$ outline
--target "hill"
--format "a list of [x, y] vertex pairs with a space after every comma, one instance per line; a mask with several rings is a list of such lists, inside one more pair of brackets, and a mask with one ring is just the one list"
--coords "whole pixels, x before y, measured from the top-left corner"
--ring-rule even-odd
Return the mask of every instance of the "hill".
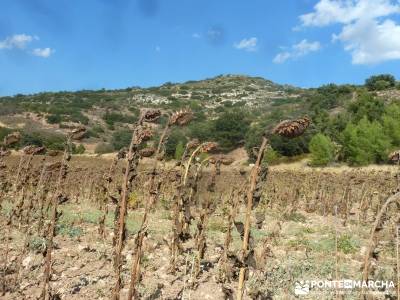
[[[251, 157], [251, 148], [257, 145], [260, 131], [284, 119], [294, 118], [308, 114], [313, 120], [313, 125], [308, 135], [298, 140], [284, 141], [274, 138], [272, 144], [278, 155], [287, 156], [299, 155], [309, 151], [308, 144], [314, 134], [320, 132], [329, 135], [335, 143], [340, 143], [338, 135], [348, 123], [360, 121], [364, 115], [368, 115], [371, 109], [381, 109], [380, 115], [373, 116], [378, 122], [382, 116], [385, 107], [398, 102], [400, 97], [396, 84], [388, 83], [387, 77], [377, 77], [363, 86], [343, 85], [339, 86], [332, 84], [312, 89], [306, 89], [285, 85], [281, 85], [262, 78], [237, 75], [222, 75], [209, 79], [179, 83], [166, 83], [157, 87], [144, 88], [134, 87], [118, 90], [85, 90], [74, 92], [41, 93], [30, 95], [16, 95], [12, 97], [0, 97], [0, 138], [12, 130], [21, 130], [24, 138], [19, 146], [30, 144], [44, 145], [51, 149], [62, 149], [63, 138], [68, 129], [77, 124], [84, 124], [89, 129], [77, 152], [92, 152], [103, 153], [115, 151], [129, 142], [131, 125], [136, 121], [141, 108], [156, 107], [167, 113], [189, 107], [195, 114], [195, 119], [188, 127], [175, 130], [171, 136], [167, 145], [167, 156], [175, 157], [177, 145], [186, 143], [189, 138], [210, 139], [217, 140], [223, 151], [230, 151], [245, 145]], [[375, 100], [381, 103], [381, 108], [374, 107]], [[160, 132], [164, 119], [155, 131]], [[397, 146], [392, 143], [387, 151]], [[157, 140], [157, 135], [147, 146]]]

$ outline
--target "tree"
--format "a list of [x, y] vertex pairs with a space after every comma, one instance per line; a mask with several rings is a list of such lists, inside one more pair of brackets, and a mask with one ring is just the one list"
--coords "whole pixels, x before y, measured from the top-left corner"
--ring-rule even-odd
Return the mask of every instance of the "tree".
[[311, 137], [310, 136], [311, 131], [309, 130], [302, 136], [290, 139], [285, 138], [278, 135], [272, 135], [270, 138], [270, 143], [272, 147], [276, 151], [281, 155], [290, 157], [293, 156], [300, 155], [304, 153], [308, 153], [308, 145]]
[[238, 111], [234, 111], [232, 112], [225, 112], [215, 121], [214, 126], [214, 133], [215, 141], [218, 142], [220, 148], [225, 151], [229, 151], [235, 148], [239, 143], [243, 141], [245, 137], [250, 125], [250, 121], [247, 117], [244, 112]]
[[327, 84], [329, 85], [324, 85], [316, 89], [309, 99], [312, 108], [331, 109], [338, 106], [346, 99], [351, 98], [353, 88], [347, 85], [343, 85], [339, 86], [334, 84]]
[[353, 102], [349, 104], [348, 109], [354, 122], [359, 122], [365, 115], [369, 121], [380, 120], [383, 114], [385, 109], [384, 102], [376, 98], [372, 95], [368, 93], [363, 93], [358, 97], [357, 101]]
[[330, 139], [330, 138], [320, 133], [314, 135], [309, 144], [309, 148], [311, 155], [311, 164], [314, 166], [324, 166], [333, 161], [334, 157], [335, 151], [334, 145]]
[[394, 146], [400, 146], [400, 106], [396, 104], [391, 104], [385, 108], [385, 112], [382, 118], [382, 122], [384, 131], [385, 134], [391, 138], [391, 141]]
[[365, 86], [371, 91], [382, 90], [393, 87], [396, 85], [396, 81], [394, 76], [389, 74], [379, 74], [381, 75], [377, 75], [369, 77], [365, 82]]
[[386, 160], [388, 150], [391, 148], [391, 139], [384, 132], [382, 125], [376, 121], [371, 122], [365, 117], [356, 124], [349, 123], [346, 127], [342, 134], [343, 155], [345, 160], [351, 164], [356, 165], [366, 165], [372, 163], [378, 163]]

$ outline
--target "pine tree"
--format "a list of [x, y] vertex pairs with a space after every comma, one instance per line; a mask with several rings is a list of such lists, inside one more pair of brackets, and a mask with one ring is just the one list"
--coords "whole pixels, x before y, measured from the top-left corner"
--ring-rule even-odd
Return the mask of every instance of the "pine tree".
[[311, 154], [311, 164], [314, 166], [324, 166], [333, 161], [335, 152], [335, 148], [330, 138], [320, 133], [314, 136], [311, 140], [309, 145], [309, 149]]

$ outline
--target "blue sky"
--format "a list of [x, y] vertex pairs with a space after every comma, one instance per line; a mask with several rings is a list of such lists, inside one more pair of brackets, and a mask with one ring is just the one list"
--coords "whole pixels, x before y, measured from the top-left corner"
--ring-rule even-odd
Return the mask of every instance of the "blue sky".
[[263, 77], [278, 82], [304, 87], [312, 87], [328, 83], [362, 83], [370, 74], [391, 73], [400, 79], [400, 3], [396, 0], [283, 0], [277, 1], [257, 0], [59, 0], [0, 0], [0, 95], [49, 91], [111, 88], [123, 88], [131, 86], [154, 86], [168, 81], [173, 82], [202, 79], [222, 74], [243, 74]]

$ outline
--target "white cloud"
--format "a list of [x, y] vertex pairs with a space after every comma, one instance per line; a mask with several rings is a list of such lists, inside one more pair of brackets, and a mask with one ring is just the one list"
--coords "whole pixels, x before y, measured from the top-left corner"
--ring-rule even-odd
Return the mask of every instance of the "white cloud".
[[400, 59], [400, 26], [391, 20], [386, 20], [381, 23], [375, 20], [364, 20], [345, 26], [339, 35], [333, 37], [333, 39], [342, 41], [345, 45], [345, 49], [352, 54], [352, 64], [374, 64], [390, 60]]
[[312, 26], [322, 27], [334, 24], [341, 24], [342, 26], [340, 33], [332, 35], [332, 41], [341, 41], [344, 45], [344, 49], [352, 54], [352, 64], [374, 64], [396, 59], [400, 59], [400, 25], [388, 17], [392, 15], [400, 14], [400, 2], [389, 0], [320, 0], [315, 6], [313, 12], [300, 16], [303, 27]]
[[256, 37], [252, 37], [247, 39], [246, 38], [241, 40], [239, 43], [235, 43], [234, 46], [237, 49], [243, 50], [251, 52], [257, 51], [258, 48], [257, 47], [258, 40]]
[[309, 42], [305, 39], [302, 40], [302, 41], [297, 44], [293, 45], [290, 50], [281, 52], [277, 54], [273, 60], [274, 63], [283, 63], [290, 59], [295, 59], [306, 55], [310, 53], [311, 52], [315, 52], [321, 49], [321, 44], [317, 41], [313, 42]]
[[33, 36], [24, 34], [15, 34], [14, 36], [8, 37], [0, 42], [0, 49], [11, 49], [15, 48], [22, 49], [26, 48], [27, 45], [34, 40], [38, 40], [39, 39], [37, 36]]
[[194, 33], [193, 32], [192, 37], [197, 39], [201, 38], [201, 35], [198, 33]]
[[289, 52], [282, 52], [278, 54], [277, 54], [273, 60], [274, 63], [283, 63], [291, 57], [291, 53]]
[[13, 35], [8, 37], [3, 40], [0, 40], [0, 50], [6, 49], [9, 50], [16, 49], [25, 50], [26, 53], [29, 53], [35, 56], [46, 58], [52, 55], [55, 51], [55, 50], [47, 47], [45, 48], [41, 48], [29, 49], [28, 46], [31, 42], [39, 40], [39, 37], [25, 34], [15, 34]]
[[386, 16], [400, 12], [400, 4], [393, 4], [393, 0], [320, 0], [314, 7], [314, 12], [299, 16], [303, 26], [324, 26], [337, 23], [347, 24], [360, 19], [373, 19]]
[[32, 51], [32, 53], [33, 55], [45, 58], [47, 58], [52, 55], [55, 51], [54, 49], [48, 48], [37, 48]]

